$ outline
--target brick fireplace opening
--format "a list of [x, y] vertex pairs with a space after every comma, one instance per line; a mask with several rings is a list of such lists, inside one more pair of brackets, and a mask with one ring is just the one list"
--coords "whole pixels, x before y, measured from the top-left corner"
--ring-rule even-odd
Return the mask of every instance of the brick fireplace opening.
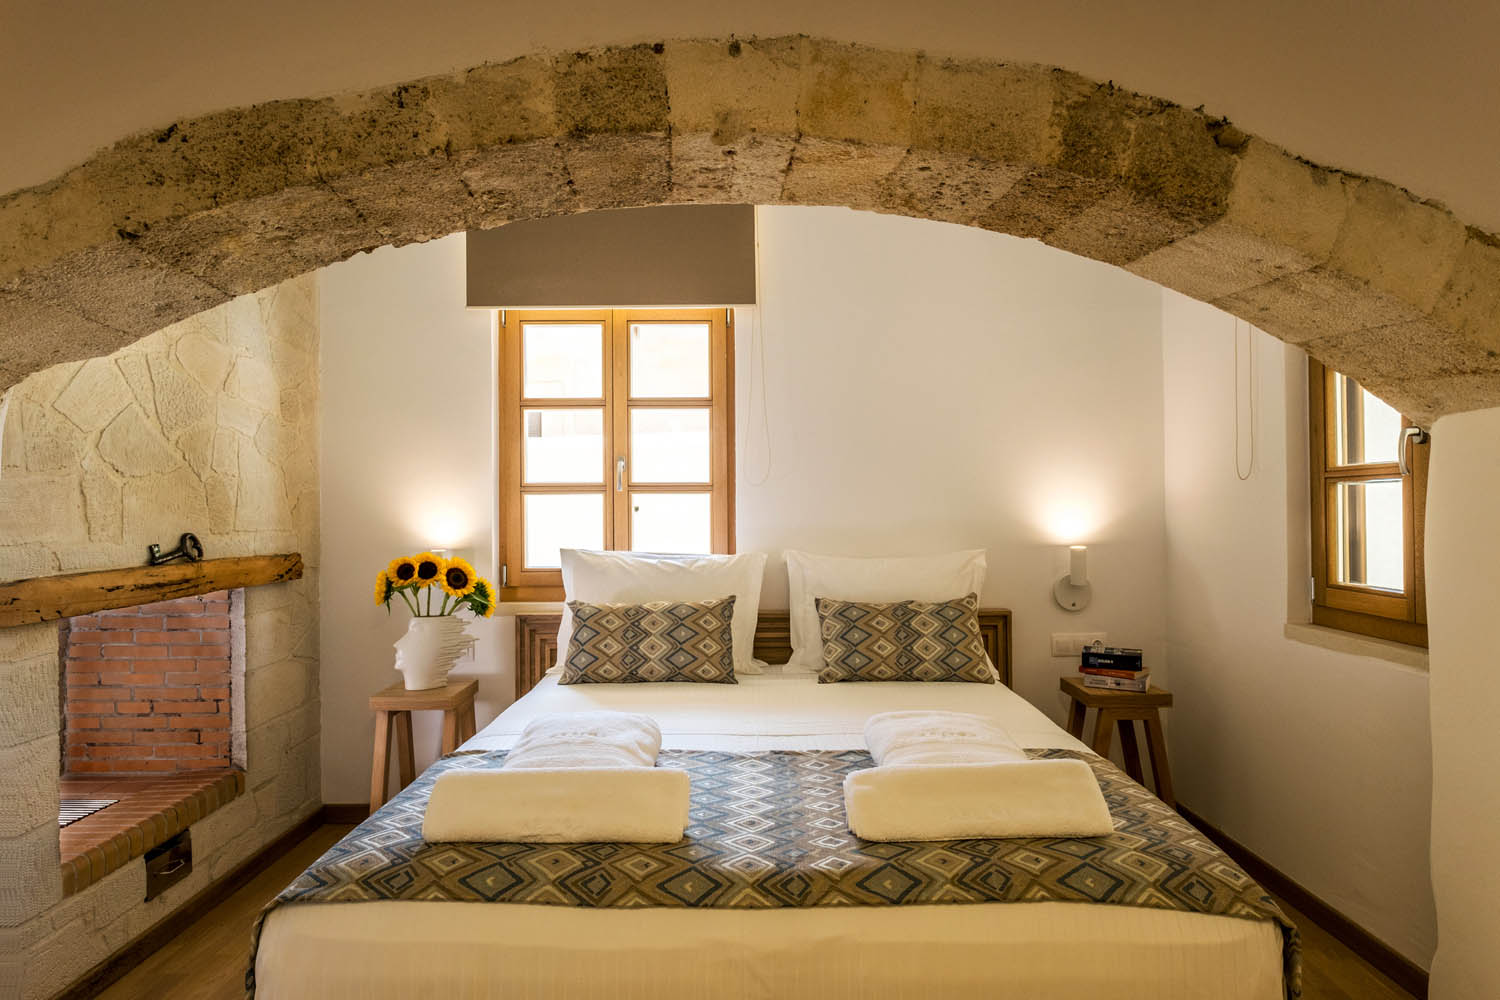
[[221, 591], [72, 617], [59, 626], [61, 732], [59, 841], [64, 892], [76, 892], [132, 859], [171, 842], [190, 825], [239, 795], [245, 790], [243, 724], [244, 590]]
[[72, 775], [167, 774], [233, 766], [231, 677], [235, 634], [231, 591], [216, 592], [72, 618], [59, 630], [62, 673], [62, 773]]

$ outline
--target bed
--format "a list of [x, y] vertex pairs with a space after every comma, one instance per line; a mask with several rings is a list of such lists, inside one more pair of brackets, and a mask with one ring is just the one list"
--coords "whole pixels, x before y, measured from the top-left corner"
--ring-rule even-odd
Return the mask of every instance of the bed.
[[[1071, 901], [745, 909], [655, 906], [592, 908], [586, 906], [381, 899], [272, 906], [259, 930], [251, 977], [259, 1000], [322, 997], [396, 998], [429, 997], [687, 998], [720, 997], [899, 998], [932, 996], [1072, 1000], [1106, 995], [1119, 1000], [1272, 1000], [1297, 994], [1293, 935], [1274, 920]], [[1002, 724], [1021, 745], [1041, 753], [1089, 755], [1086, 748], [1003, 684], [891, 683], [819, 684], [812, 674], [771, 671], [734, 684], [559, 685], [550, 673], [459, 750], [473, 759], [508, 748], [528, 722], [543, 713], [601, 709], [646, 712], [661, 724], [664, 756], [716, 750], [731, 754], [860, 750], [864, 721], [875, 712], [918, 707], [982, 713]], [[379, 848], [350, 850], [311, 881], [324, 881], [335, 867], [351, 882], [380, 877]], [[367, 846], [401, 838], [419, 813], [398, 796], [368, 823], [391, 811], [384, 829], [364, 826]], [[990, 614], [985, 644], [1007, 680], [1009, 617]], [[1193, 829], [1146, 795], [1157, 823], [1173, 824], [1183, 843], [1214, 851]], [[555, 852], [536, 852], [527, 862], [539, 867], [572, 863]], [[326, 888], [324, 899], [361, 898]], [[1224, 858], [1224, 878], [1244, 877]], [[778, 624], [772, 616], [765, 635], [773, 643]], [[436, 850], [422, 864], [444, 864]]]

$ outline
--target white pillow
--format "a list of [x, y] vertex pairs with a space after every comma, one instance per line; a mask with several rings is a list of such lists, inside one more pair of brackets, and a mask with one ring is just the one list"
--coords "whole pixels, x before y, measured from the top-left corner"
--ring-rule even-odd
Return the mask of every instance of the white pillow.
[[862, 558], [818, 555], [795, 551], [785, 552], [789, 587], [791, 657], [786, 669], [818, 672], [823, 666], [823, 646], [815, 599], [820, 598], [859, 601], [944, 601], [981, 593], [986, 573], [986, 551], [981, 549], [925, 556]]
[[[717, 599], [732, 595], [736, 598], [732, 622], [733, 657], [735, 673], [756, 674], [762, 672], [752, 659], [766, 553], [730, 555], [686, 555], [561, 549], [561, 568], [566, 601], [578, 600], [596, 603], [636, 603], [661, 600], [684, 601]], [[574, 618], [565, 603], [558, 635], [558, 662], [566, 658]]]

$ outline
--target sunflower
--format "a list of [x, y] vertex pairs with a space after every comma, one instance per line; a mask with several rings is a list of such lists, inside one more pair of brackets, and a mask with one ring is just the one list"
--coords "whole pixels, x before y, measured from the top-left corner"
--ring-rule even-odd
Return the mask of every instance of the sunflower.
[[446, 562], [439, 556], [431, 552], [424, 552], [414, 556], [411, 560], [415, 568], [415, 585], [420, 588], [431, 586], [438, 583], [442, 577]]
[[374, 589], [374, 597], [376, 605], [388, 605], [394, 590], [394, 586], [388, 571], [384, 569], [378, 573]]
[[392, 560], [385, 571], [394, 586], [405, 586], [416, 582], [417, 576], [417, 563], [412, 557], [403, 557]]
[[464, 598], [472, 592], [478, 579], [471, 564], [461, 558], [456, 557], [447, 561], [439, 581], [444, 591], [449, 595], [456, 598]]
[[469, 605], [476, 614], [486, 618], [492, 617], [495, 611], [496, 604], [493, 587], [486, 578], [477, 578], [469, 598]]

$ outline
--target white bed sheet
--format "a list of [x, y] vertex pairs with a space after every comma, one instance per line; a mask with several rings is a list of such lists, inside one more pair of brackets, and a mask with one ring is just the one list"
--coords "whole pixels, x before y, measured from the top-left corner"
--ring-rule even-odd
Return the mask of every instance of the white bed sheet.
[[[1039, 903], [748, 911], [668, 909], [612, 910], [524, 905], [387, 901], [357, 904], [306, 904], [279, 908], [267, 919], [256, 964], [259, 1000], [531, 997], [690, 1000], [717, 997], [888, 1000], [983, 997], [987, 1000], [1275, 1000], [1283, 996], [1280, 931], [1271, 923], [1147, 909], [1071, 903]], [[558, 685], [553, 674], [464, 745], [466, 749], [508, 749], [530, 718], [548, 712], [606, 709], [647, 712], [660, 723], [665, 747], [691, 749], [842, 749], [863, 747], [863, 721], [875, 712], [905, 708], [951, 709], [989, 714], [1025, 747], [1083, 747], [1028, 703], [1001, 685], [869, 683], [819, 685], [812, 674], [770, 672], [732, 684]]]

